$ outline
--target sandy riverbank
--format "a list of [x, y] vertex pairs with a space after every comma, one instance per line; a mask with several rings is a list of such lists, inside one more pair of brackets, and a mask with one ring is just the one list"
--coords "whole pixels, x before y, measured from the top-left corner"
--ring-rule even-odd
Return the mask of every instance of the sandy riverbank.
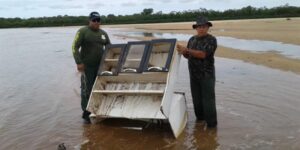
[[[241, 20], [215, 21], [211, 22], [215, 25], [211, 29], [210, 33], [216, 36], [225, 36], [238, 38], [243, 39], [273, 41], [287, 43], [291, 44], [300, 45], [300, 18], [291, 18], [291, 20], [287, 20], [286, 18], [277, 18], [275, 19], [263, 19]], [[248, 51], [243, 51], [226, 47], [219, 46], [217, 51], [216, 56], [221, 57], [242, 60], [248, 62], [282, 70], [295, 72], [300, 74], [300, 60], [286, 57], [275, 52], [259, 53], [255, 53]], [[182, 23], [170, 23], [148, 24], [119, 25], [114, 25], [106, 26], [104, 27], [117, 28], [123, 28], [128, 31], [139, 31], [144, 32], [144, 31], [156, 33], [174, 33], [193, 34], [196, 32], [190, 28], [194, 22], [184, 22]], [[181, 44], [186, 44], [186, 41], [181, 41]], [[138, 38], [137, 36], [132, 38]]]

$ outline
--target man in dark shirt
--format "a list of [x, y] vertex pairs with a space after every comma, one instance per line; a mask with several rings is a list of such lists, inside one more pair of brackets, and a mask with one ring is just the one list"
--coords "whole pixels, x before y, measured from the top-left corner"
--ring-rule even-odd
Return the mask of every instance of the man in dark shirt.
[[212, 26], [212, 23], [208, 21], [205, 17], [199, 17], [193, 27], [197, 31], [197, 35], [193, 36], [189, 39], [187, 47], [181, 45], [177, 45], [178, 52], [188, 59], [188, 63], [190, 76], [191, 91], [193, 100], [195, 114], [198, 120], [205, 120], [208, 127], [217, 127], [217, 116], [215, 100], [215, 75], [214, 56], [217, 46], [217, 42], [216, 38], [208, 33], [209, 28]]
[[80, 28], [76, 34], [72, 47], [72, 51], [75, 61], [77, 65], [77, 71], [82, 72], [81, 81], [81, 105], [83, 112], [82, 118], [89, 122], [90, 122], [89, 117], [90, 113], [86, 109], [90, 94], [97, 75], [97, 72], [100, 64], [99, 64], [106, 45], [110, 44], [110, 40], [106, 32], [101, 29], [100, 28], [101, 21], [100, 16], [98, 12], [91, 12], [89, 16], [89, 25], [84, 27]]

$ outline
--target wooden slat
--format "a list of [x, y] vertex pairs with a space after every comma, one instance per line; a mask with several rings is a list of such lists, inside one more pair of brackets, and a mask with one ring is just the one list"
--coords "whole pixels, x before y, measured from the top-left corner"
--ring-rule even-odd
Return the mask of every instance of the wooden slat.
[[105, 59], [105, 62], [117, 62], [119, 60], [117, 59]]
[[149, 82], [154, 83], [166, 83], [168, 73], [166, 72], [149, 72], [145, 73], [145, 72], [143, 73], [135, 73], [137, 74], [129, 73], [121, 73], [117, 76], [105, 76], [97, 77], [97, 80], [102, 80], [106, 82], [111, 82], [116, 83], [120, 82], [121, 83], [128, 82], [126, 83], [135, 82], [140, 82], [145, 83]]
[[113, 90], [94, 90], [93, 93], [109, 94], [134, 94], [149, 95], [163, 95], [164, 93], [164, 91], [162, 90], [117, 90], [119, 91]]
[[[105, 59], [106, 62], [115, 62], [119, 61], [119, 59]], [[140, 59], [126, 59], [126, 61], [132, 62], [130, 61], [135, 62], [133, 61], [139, 62], [142, 60]]]
[[124, 95], [124, 97], [120, 98], [116, 98], [115, 99], [116, 95], [113, 95], [101, 96], [101, 94], [93, 93], [89, 102], [89, 104], [87, 108], [90, 112], [95, 113], [97, 117], [102, 118], [119, 118], [142, 119], [167, 119], [163, 114], [160, 109], [161, 104], [162, 96], [158, 95], [142, 95], [144, 96], [136, 95]]

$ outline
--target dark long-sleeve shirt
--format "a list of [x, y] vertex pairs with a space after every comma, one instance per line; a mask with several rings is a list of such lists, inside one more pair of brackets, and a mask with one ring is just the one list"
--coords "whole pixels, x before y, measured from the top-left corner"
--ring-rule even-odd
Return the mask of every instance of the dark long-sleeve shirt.
[[72, 51], [76, 64], [80, 64], [82, 63], [88, 66], [98, 66], [100, 62], [102, 55], [104, 51], [104, 47], [109, 44], [111, 44], [110, 40], [106, 32], [101, 29], [97, 30], [93, 30], [87, 26], [80, 28], [76, 34], [72, 47]]
[[187, 47], [190, 49], [202, 51], [204, 51], [206, 52], [206, 56], [204, 59], [194, 58], [196, 57], [189, 56], [188, 61], [190, 76], [195, 79], [201, 79], [205, 77], [215, 77], [214, 57], [215, 52], [217, 47], [217, 41], [215, 37], [209, 34], [203, 37], [194, 36], [190, 38]]

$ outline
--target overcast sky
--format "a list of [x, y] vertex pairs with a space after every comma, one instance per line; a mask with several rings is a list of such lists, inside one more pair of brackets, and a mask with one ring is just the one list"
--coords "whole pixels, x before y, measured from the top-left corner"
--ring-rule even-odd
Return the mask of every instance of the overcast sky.
[[222, 10], [239, 8], [244, 7], [249, 5], [257, 7], [263, 7], [265, 6], [269, 8], [272, 7], [286, 4], [287, 3], [292, 6], [300, 6], [300, 0], [108, 0], [96, 0], [92, 1], [84, 0], [0, 0], [0, 17], [8, 18], [13, 17], [27, 18], [32, 17], [54, 16], [61, 15], [73, 15], [71, 16], [88, 15], [92, 11], [98, 11], [102, 15], [113, 14], [117, 15], [121, 15], [137, 13], [141, 12], [145, 8], [153, 8], [154, 12], [161, 11], [165, 13], [173, 11], [179, 11], [193, 9], [203, 8], [217, 10]]

